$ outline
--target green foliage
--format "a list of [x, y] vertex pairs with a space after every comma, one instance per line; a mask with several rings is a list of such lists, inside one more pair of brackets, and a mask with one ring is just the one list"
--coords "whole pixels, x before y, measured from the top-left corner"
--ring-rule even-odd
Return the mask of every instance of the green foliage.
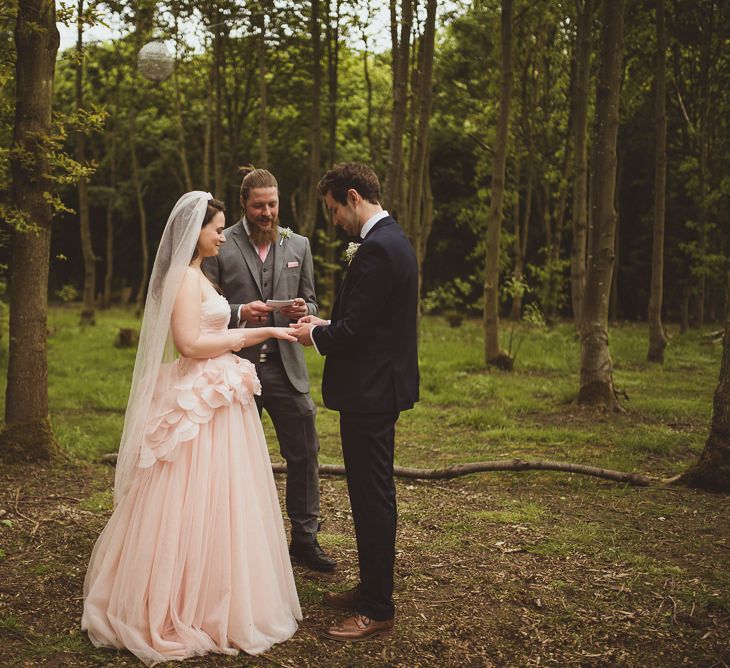
[[424, 312], [429, 314], [448, 313], [452, 318], [459, 314], [461, 318], [479, 313], [482, 309], [481, 282], [475, 274], [466, 279], [456, 278], [449, 282], [439, 286], [427, 293], [422, 301], [422, 308]]
[[69, 284], [64, 284], [60, 289], [55, 291], [55, 296], [63, 302], [73, 302], [78, 300], [79, 296], [79, 292], [74, 286]]
[[543, 249], [544, 260], [542, 264], [528, 264], [528, 270], [533, 277], [536, 284], [535, 292], [544, 313], [549, 315], [550, 322], [561, 312], [568, 302], [569, 296], [568, 292], [570, 260], [550, 257], [547, 249]]

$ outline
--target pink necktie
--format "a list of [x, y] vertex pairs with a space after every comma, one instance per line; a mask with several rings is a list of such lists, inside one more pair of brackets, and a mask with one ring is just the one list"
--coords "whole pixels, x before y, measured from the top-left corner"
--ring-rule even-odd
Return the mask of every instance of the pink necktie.
[[258, 248], [258, 253], [260, 258], [262, 262], [265, 262], [266, 257], [268, 253], [268, 250], [269, 246], [267, 243], [266, 245], [260, 246]]

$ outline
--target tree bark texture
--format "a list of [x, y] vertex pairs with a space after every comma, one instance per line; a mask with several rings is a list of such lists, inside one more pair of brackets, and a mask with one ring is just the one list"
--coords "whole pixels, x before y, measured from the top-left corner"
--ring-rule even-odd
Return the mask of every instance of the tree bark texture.
[[[183, 177], [185, 185], [185, 190], [189, 192], [193, 190], [193, 182], [187, 152], [187, 145], [185, 129], [182, 110], [182, 98], [179, 84], [178, 69], [176, 65], [173, 69], [172, 78], [174, 90], [175, 108], [175, 123], [178, 142], [177, 150], [183, 173]], [[176, 47], [179, 48], [180, 42], [178, 24], [178, 17], [176, 5], [173, 2], [172, 9], [174, 16], [174, 35], [176, 43]]]
[[149, 274], [149, 245], [147, 235], [147, 221], [144, 203], [144, 194], [136, 146], [136, 123], [133, 111], [128, 117], [129, 148], [131, 157], [132, 175], [139, 218], [141, 268], [140, 281], [135, 301], [137, 314], [141, 316], [144, 309], [146, 291]]
[[260, 0], [254, 14], [257, 30], [256, 40], [258, 69], [259, 99], [260, 104], [259, 117], [259, 130], [258, 134], [259, 146], [259, 168], [267, 168], [269, 162], [268, 147], [269, 130], [268, 125], [268, 84], [266, 78], [268, 67], [266, 55], [266, 16], [270, 11], [270, 0]]
[[218, 9], [214, 15], [216, 23], [213, 38], [213, 70], [214, 92], [214, 112], [212, 133], [214, 196], [220, 199], [225, 199], [224, 189], [222, 149], [223, 131], [222, 123], [223, 111], [223, 80], [224, 74], [223, 69], [223, 33], [221, 24], [223, 19]]
[[487, 243], [484, 287], [485, 303], [484, 311], [485, 357], [486, 364], [500, 364], [506, 355], [500, 350], [499, 337], [499, 268], [500, 240], [503, 210], [503, 200], [505, 184], [505, 171], [509, 126], [509, 116], [513, 82], [512, 59], [512, 23], [513, 7], [512, 0], [503, 0], [501, 14], [501, 78], [499, 112], [492, 169], [490, 206], [487, 223]]
[[[525, 142], [527, 169], [527, 179], [524, 195], [524, 208], [521, 214], [520, 209], [521, 161], [518, 155], [515, 160], [515, 205], [514, 209], [515, 259], [512, 275], [514, 281], [518, 282], [523, 280], [529, 232], [529, 223], [532, 213], [532, 202], [535, 170], [533, 125], [533, 121], [529, 110], [536, 106], [538, 75], [531, 54], [525, 60], [521, 78], [521, 117], [520, 122]], [[513, 296], [510, 319], [515, 322], [521, 320], [523, 294], [518, 290]]]
[[576, 0], [578, 19], [575, 55], [576, 53], [575, 84], [573, 91], [573, 105], [575, 162], [572, 213], [571, 284], [571, 297], [574, 321], [577, 326], [581, 318], [581, 308], [585, 287], [588, 205], [588, 93], [590, 78], [591, 40], [591, 28], [593, 12], [593, 0]]
[[50, 134], [56, 56], [59, 44], [59, 34], [56, 27], [55, 2], [47, 0], [28, 0], [19, 3], [15, 29], [16, 61], [16, 84], [14, 130], [11, 163], [13, 204], [34, 228], [30, 232], [13, 230], [11, 243], [12, 257], [9, 276], [9, 344], [5, 412], [5, 425], [0, 442], [0, 452], [4, 459], [48, 460], [58, 447], [51, 431], [48, 416], [47, 325], [47, 300], [52, 210], [45, 196], [51, 189], [47, 151], [43, 139]]
[[[368, 142], [368, 153], [370, 160], [371, 167], [375, 167], [377, 155], [373, 133], [373, 88], [369, 65], [370, 55], [368, 47], [368, 39], [365, 24], [361, 26], [361, 36], [364, 46], [362, 54], [363, 64], [363, 72], [366, 88], [366, 107], [367, 111], [366, 124], [366, 135]], [[367, 15], [369, 16], [369, 3]]]
[[679, 477], [677, 482], [691, 486], [719, 492], [730, 492], [730, 263], [726, 271], [726, 307], [724, 331], [723, 350], [719, 381], [714, 396], [710, 433], [698, 462]]
[[[397, 29], [391, 25], [391, 35], [393, 40], [393, 112], [391, 122], [388, 171], [385, 182], [384, 197], [385, 206], [394, 217], [399, 218], [400, 211], [404, 195], [403, 176], [403, 166], [404, 156], [403, 141], [405, 133], [407, 113], [407, 96], [410, 55], [410, 43], [413, 18], [413, 0], [401, 0], [401, 29], [400, 38], [396, 43]], [[394, 17], [394, 11], [391, 11], [391, 22]]]
[[429, 129], [433, 96], [432, 87], [435, 36], [436, 0], [427, 0], [427, 13], [419, 60], [418, 83], [413, 87], [418, 89], [417, 104], [417, 120], [409, 171], [407, 205], [404, 210], [407, 214], [402, 223], [416, 251], [420, 278], [430, 228], [423, 219], [426, 173], [429, 169], [428, 160], [428, 151]]
[[650, 299], [648, 309], [649, 343], [647, 358], [649, 362], [663, 363], [667, 341], [662, 322], [664, 247], [665, 223], [667, 151], [666, 144], [667, 125], [666, 106], [666, 35], [664, 11], [664, 0], [656, 0], [656, 12], [655, 16], [657, 48], [655, 62], [654, 85], [655, 139], [655, 182], [651, 280]]
[[[106, 264], [102, 302], [102, 308], [109, 308], [111, 304], [112, 285], [114, 273], [114, 211], [116, 202], [117, 170], [117, 155], [116, 151], [117, 141], [117, 119], [114, 114], [110, 121], [105, 143], [110, 167], [109, 194], [107, 203], [105, 227], [106, 233], [105, 258]], [[116, 108], [113, 114], [117, 113]]]
[[613, 386], [612, 367], [608, 338], [608, 310], [615, 251], [616, 214], [615, 201], [619, 96], [623, 45], [623, 26], [624, 0], [602, 0], [602, 19], [600, 65], [596, 89], [596, 114], [593, 139], [595, 162], [593, 166], [592, 194], [593, 226], [580, 328], [581, 350], [580, 388], [578, 395], [578, 403], [618, 409]]
[[[326, 40], [327, 50], [328, 96], [328, 118], [329, 128], [328, 137], [329, 141], [328, 156], [330, 168], [337, 163], [338, 102], [339, 54], [340, 0], [327, 1]], [[325, 260], [326, 274], [325, 284], [326, 290], [324, 303], [329, 310], [333, 306], [336, 296], [337, 277], [338, 269], [335, 257], [335, 251], [338, 245], [337, 231], [334, 225], [328, 224], [326, 228]], [[324, 205], [322, 209], [326, 219], [330, 219]], [[334, 4], [334, 13], [331, 11]]]
[[311, 236], [315, 230], [318, 207], [318, 196], [316, 187], [321, 174], [321, 140], [322, 129], [321, 108], [322, 50], [320, 24], [320, 0], [312, 0], [310, 21], [311, 31], [312, 59], [312, 104], [310, 126], [310, 149], [308, 171], [306, 182], [305, 202], [303, 214], [301, 218], [299, 232], [305, 236]]
[[[94, 253], [89, 213], [88, 182], [85, 177], [80, 177], [77, 188], [78, 194], [78, 210], [82, 253], [84, 266], [83, 299], [82, 309], [80, 317], [81, 324], [90, 325], [95, 325], [96, 281], [96, 263], [97, 259]], [[76, 110], [78, 115], [83, 111], [84, 61], [83, 29], [84, 23], [84, 0], [78, 0], [77, 7], [77, 46], [75, 80]], [[76, 131], [76, 160], [83, 166], [86, 162], [86, 137], [84, 128]]]

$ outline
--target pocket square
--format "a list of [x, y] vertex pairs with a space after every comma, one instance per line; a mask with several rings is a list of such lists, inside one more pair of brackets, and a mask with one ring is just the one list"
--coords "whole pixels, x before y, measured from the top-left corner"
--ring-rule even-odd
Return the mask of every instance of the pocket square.
[[297, 261], [290, 261], [288, 262], [287, 263], [287, 268], [295, 268], [299, 266], [299, 262]]

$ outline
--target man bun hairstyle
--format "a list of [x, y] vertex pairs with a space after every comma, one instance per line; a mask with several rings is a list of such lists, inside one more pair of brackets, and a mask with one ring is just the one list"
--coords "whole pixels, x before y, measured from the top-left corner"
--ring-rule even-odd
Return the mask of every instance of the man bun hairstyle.
[[278, 184], [273, 174], [267, 170], [263, 169], [258, 169], [250, 164], [239, 167], [238, 172], [243, 175], [240, 190], [240, 198], [242, 203], [246, 202], [252, 189], [273, 187], [278, 189]]
[[361, 163], [345, 162], [337, 165], [326, 173], [318, 183], [318, 193], [323, 197], [329, 192], [333, 199], [341, 204], [347, 204], [347, 191], [353, 189], [357, 191], [363, 199], [373, 204], [378, 204], [380, 199], [380, 187], [377, 175], [371, 168]]

